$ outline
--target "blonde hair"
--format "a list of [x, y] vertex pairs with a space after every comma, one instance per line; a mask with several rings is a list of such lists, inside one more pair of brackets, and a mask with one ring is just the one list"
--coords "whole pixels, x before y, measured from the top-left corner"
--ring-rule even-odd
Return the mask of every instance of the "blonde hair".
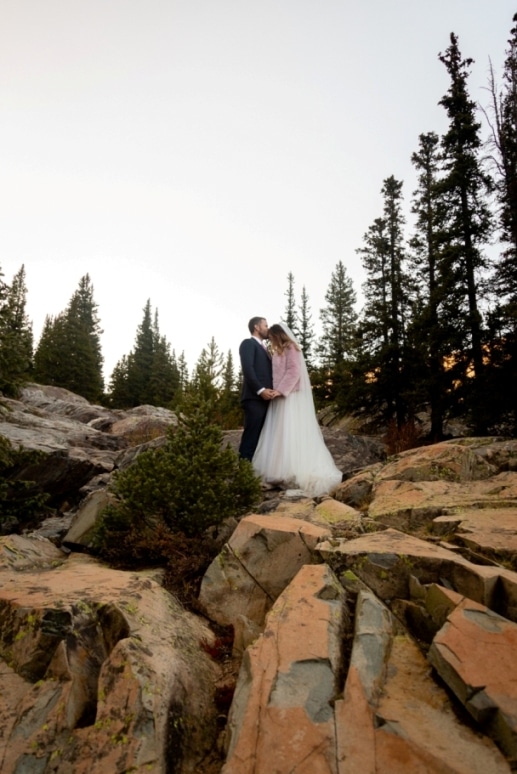
[[281, 355], [291, 346], [300, 351], [299, 345], [292, 339], [288, 335], [279, 324], [274, 324], [269, 327], [269, 337], [272, 349], [275, 354]]

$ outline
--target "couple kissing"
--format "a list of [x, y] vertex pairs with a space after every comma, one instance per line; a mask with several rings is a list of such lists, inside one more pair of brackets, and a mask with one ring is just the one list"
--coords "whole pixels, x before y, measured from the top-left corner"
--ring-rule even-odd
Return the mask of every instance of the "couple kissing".
[[[244, 416], [244, 426], [239, 452], [241, 457], [251, 462], [257, 474], [266, 482], [300, 489], [309, 496], [319, 496], [330, 492], [341, 482], [342, 476], [325, 444], [315, 411], [310, 380], [301, 348], [290, 328], [282, 322], [269, 327], [265, 317], [252, 317], [248, 324], [250, 336], [241, 343], [239, 350], [243, 379], [241, 400]], [[270, 349], [265, 345], [269, 339]]]

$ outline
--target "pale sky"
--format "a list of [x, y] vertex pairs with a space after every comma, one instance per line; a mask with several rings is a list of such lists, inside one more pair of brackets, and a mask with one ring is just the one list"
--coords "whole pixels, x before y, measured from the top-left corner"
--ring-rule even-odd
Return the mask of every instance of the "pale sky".
[[390, 174], [403, 181], [407, 208], [416, 183], [410, 159], [422, 132], [447, 130], [445, 111], [437, 104], [449, 87], [448, 75], [437, 55], [447, 49], [451, 31], [458, 35], [462, 56], [475, 59], [469, 82], [470, 97], [487, 107], [489, 58], [499, 79], [517, 3], [506, 0], [166, 0], [0, 0], [0, 266], [8, 283], [23, 263], [27, 272], [28, 308], [37, 341], [46, 315], [62, 312], [84, 274], [90, 274], [104, 332], [102, 339], [106, 379], [117, 361], [131, 350], [147, 299], [159, 312], [160, 328], [178, 354], [183, 350], [191, 368], [213, 335], [221, 351], [236, 354], [251, 315], [265, 315], [270, 323], [280, 320], [285, 309], [288, 272], [294, 273], [297, 299], [305, 284], [316, 328], [331, 274], [342, 259], [359, 295], [364, 276], [356, 251], [373, 220], [382, 214], [381, 184]]

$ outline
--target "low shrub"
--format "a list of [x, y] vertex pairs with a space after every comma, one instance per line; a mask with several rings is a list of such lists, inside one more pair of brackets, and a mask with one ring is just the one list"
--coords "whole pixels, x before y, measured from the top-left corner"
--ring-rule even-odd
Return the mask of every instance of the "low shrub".
[[410, 449], [416, 448], [422, 444], [422, 431], [414, 421], [408, 421], [399, 427], [394, 419], [388, 423], [387, 430], [383, 440], [389, 455], [397, 454]]
[[27, 467], [38, 461], [42, 456], [40, 452], [15, 449], [7, 438], [0, 436], [0, 532], [8, 531], [14, 533], [39, 521], [48, 511], [46, 504], [49, 497], [48, 493], [42, 492], [34, 482], [17, 477]]
[[[101, 556], [112, 562], [138, 564], [184, 564], [184, 546], [191, 540], [208, 540], [205, 533], [209, 527], [218, 526], [226, 517], [242, 515], [254, 507], [260, 499], [260, 483], [248, 461], [240, 459], [230, 446], [223, 447], [223, 435], [220, 428], [209, 422], [210, 407], [202, 403], [195, 403], [189, 407], [189, 412], [181, 416], [177, 427], [169, 429], [166, 442], [162, 447], [142, 452], [130, 467], [116, 474], [111, 488], [114, 499], [101, 516], [95, 530], [94, 545]], [[192, 542], [186, 555], [192, 554]]]

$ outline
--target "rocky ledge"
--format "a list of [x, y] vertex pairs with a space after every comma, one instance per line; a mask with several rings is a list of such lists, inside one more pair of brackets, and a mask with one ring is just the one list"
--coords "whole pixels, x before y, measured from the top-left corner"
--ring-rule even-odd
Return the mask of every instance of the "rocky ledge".
[[[364, 454], [349, 460], [348, 477], [330, 497], [312, 501], [296, 491], [269, 491], [259, 511], [227, 526], [229, 538], [203, 578], [196, 616], [184, 610], [162, 587], [160, 572], [123, 572], [110, 569], [88, 555], [88, 531], [98, 512], [102, 483], [85, 478], [69, 525], [52, 543], [39, 532], [0, 538], [0, 667], [2, 671], [0, 769], [4, 774], [143, 771], [158, 774], [316, 774], [364, 774], [509, 772], [517, 768], [517, 441], [492, 438], [464, 438], [406, 452], [384, 461], [363, 438], [354, 445]], [[110, 429], [125, 416], [89, 418], [87, 423], [102, 422], [107, 446], [117, 437]], [[139, 449], [124, 442], [110, 462], [115, 466]], [[232, 653], [224, 649], [221, 632], [233, 632]], [[46, 420], [52, 412], [41, 406], [29, 410]], [[69, 450], [75, 442], [61, 435], [62, 447]]]
[[314, 771], [336, 774], [401, 772], [509, 772], [517, 766], [517, 575], [515, 571], [517, 542], [517, 441], [462, 439], [404, 453], [383, 464], [372, 465], [343, 483], [332, 497], [318, 503], [299, 497], [264, 515], [251, 515], [243, 519], [203, 579], [200, 598], [210, 618], [235, 628], [234, 654], [243, 656], [226, 733], [227, 758], [222, 773]]

